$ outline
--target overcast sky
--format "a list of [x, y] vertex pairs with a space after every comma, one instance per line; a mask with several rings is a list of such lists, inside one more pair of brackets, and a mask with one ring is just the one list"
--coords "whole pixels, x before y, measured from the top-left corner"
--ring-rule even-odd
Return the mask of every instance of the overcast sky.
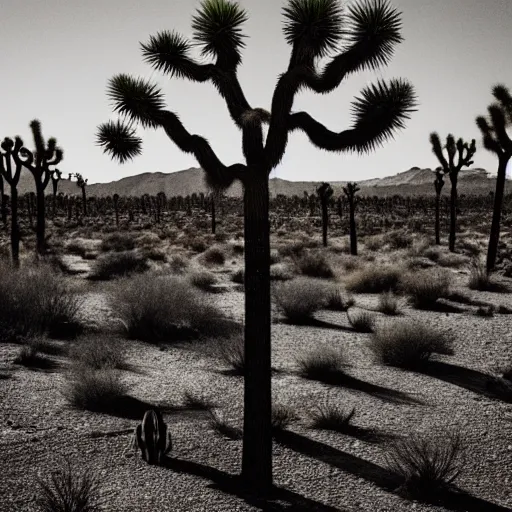
[[[2, 0], [0, 8], [0, 90], [2, 101], [0, 120], [0, 137], [20, 135], [32, 146], [27, 124], [34, 118], [41, 119], [45, 136], [55, 136], [66, 153], [60, 168], [63, 172], [80, 172], [92, 182], [105, 182], [144, 172], [171, 172], [198, 166], [193, 157], [181, 153], [162, 132], [143, 131], [144, 154], [124, 166], [112, 161], [94, 144], [96, 125], [113, 117], [105, 92], [108, 79], [114, 74], [124, 72], [155, 79], [165, 90], [169, 109], [178, 113], [188, 129], [207, 138], [226, 165], [242, 160], [240, 136], [229, 117], [223, 101], [210, 84], [197, 84], [163, 77], [142, 62], [139, 44], [160, 30], [173, 29], [191, 36], [190, 20], [199, 2], [195, 0]], [[512, 17], [512, 0], [393, 0], [393, 5], [403, 12], [403, 43], [399, 45], [392, 63], [387, 68], [352, 76], [330, 95], [320, 96], [306, 92], [297, 97], [293, 110], [306, 110], [333, 130], [339, 131], [350, 126], [349, 106], [352, 99], [364, 85], [378, 78], [405, 77], [415, 85], [420, 101], [419, 109], [396, 139], [368, 156], [328, 153], [314, 148], [302, 134], [293, 134], [283, 162], [272, 175], [291, 180], [357, 180], [396, 174], [414, 166], [435, 168], [438, 164], [430, 149], [428, 135], [436, 129], [443, 138], [450, 132], [467, 139], [476, 138], [479, 146], [474, 165], [495, 172], [497, 165], [494, 156], [481, 147], [475, 117], [484, 113], [492, 100], [491, 87], [498, 82], [512, 87], [512, 68], [510, 60]], [[252, 105], [269, 109], [273, 89], [279, 74], [285, 70], [290, 50], [282, 36], [281, 0], [240, 0], [250, 15], [245, 31], [249, 37], [240, 73], [240, 80]]]

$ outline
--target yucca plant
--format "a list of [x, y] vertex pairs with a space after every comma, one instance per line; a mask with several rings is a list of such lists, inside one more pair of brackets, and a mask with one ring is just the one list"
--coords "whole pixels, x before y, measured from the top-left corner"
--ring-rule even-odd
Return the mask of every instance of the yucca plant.
[[496, 261], [500, 232], [500, 226], [506, 176], [507, 165], [512, 155], [512, 140], [506, 131], [512, 122], [512, 95], [507, 87], [503, 85], [498, 85], [493, 88], [493, 95], [496, 101], [488, 107], [489, 120], [481, 115], [476, 121], [482, 134], [484, 147], [495, 154], [498, 158], [498, 168], [494, 201], [494, 208], [486, 263], [487, 271], [491, 272], [494, 268]]
[[444, 175], [442, 167], [437, 167], [435, 171], [435, 178], [434, 185], [436, 194], [435, 205], [435, 241], [436, 245], [440, 245], [440, 201], [442, 189], [444, 186]]
[[328, 205], [329, 201], [333, 194], [333, 190], [329, 183], [322, 183], [316, 190], [318, 196], [321, 204], [322, 218], [322, 234], [323, 246], [327, 248], [328, 228]]
[[348, 183], [344, 188], [343, 186], [343, 191], [346, 196], [348, 200], [349, 208], [349, 221], [350, 243], [350, 247], [351, 255], [357, 256], [357, 237], [355, 217], [356, 193], [361, 190], [356, 183]]
[[[98, 143], [108, 153], [123, 163], [141, 153], [143, 144], [135, 128], [161, 128], [180, 149], [195, 156], [210, 185], [223, 190], [239, 179], [244, 187], [245, 255], [245, 342], [246, 362], [242, 475], [244, 481], [258, 493], [265, 494], [272, 486], [272, 465], [270, 332], [271, 328], [270, 265], [269, 174], [282, 160], [291, 131], [302, 131], [315, 146], [329, 151], [367, 153], [392, 138], [404, 125], [417, 104], [413, 85], [405, 80], [380, 81], [365, 88], [353, 104], [353, 127], [338, 133], [330, 130], [305, 112], [292, 112], [295, 96], [301, 90], [307, 89], [320, 93], [332, 92], [349, 74], [386, 65], [393, 55], [395, 46], [401, 42], [401, 15], [385, 0], [362, 1], [345, 10], [339, 0], [288, 0], [283, 8], [285, 40], [292, 47], [288, 69], [280, 76], [274, 92], [270, 111], [252, 107], [244, 94], [237, 75], [245, 42], [243, 27], [248, 15], [240, 4], [231, 0], [203, 0], [192, 21], [193, 41], [173, 31], [161, 31], [141, 46], [144, 60], [158, 70], [170, 76], [214, 85], [226, 103], [230, 116], [241, 132], [245, 164], [224, 165], [204, 138], [190, 133], [175, 113], [167, 109], [162, 91], [150, 81], [120, 73], [110, 80], [107, 92], [115, 110], [124, 120], [106, 122], [99, 127]], [[202, 49], [202, 56], [213, 60], [207, 63], [197, 62], [190, 53], [194, 43]], [[319, 58], [330, 58], [325, 66], [319, 67]], [[265, 124], [269, 126], [265, 136], [263, 128]]]
[[451, 184], [450, 205], [450, 219], [449, 242], [449, 249], [451, 253], [455, 251], [457, 204], [458, 195], [457, 188], [459, 173], [463, 167], [469, 167], [474, 163], [472, 159], [476, 151], [476, 142], [474, 138], [470, 145], [460, 137], [455, 143], [455, 138], [451, 133], [447, 136], [445, 148], [449, 159], [444, 156], [439, 135], [435, 131], [429, 136], [433, 151], [442, 166], [442, 171], [449, 176]]

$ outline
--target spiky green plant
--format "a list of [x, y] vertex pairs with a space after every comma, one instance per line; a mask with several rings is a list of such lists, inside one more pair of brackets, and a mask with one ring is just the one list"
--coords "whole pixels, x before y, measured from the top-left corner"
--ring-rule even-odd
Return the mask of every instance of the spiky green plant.
[[348, 183], [344, 188], [343, 186], [343, 191], [346, 196], [348, 200], [349, 206], [349, 214], [350, 218], [349, 222], [350, 242], [350, 247], [351, 255], [357, 256], [357, 235], [355, 217], [356, 197], [356, 193], [361, 190], [356, 183]]
[[318, 196], [321, 204], [322, 216], [322, 234], [323, 246], [327, 248], [328, 217], [328, 205], [329, 201], [333, 194], [333, 190], [329, 183], [322, 183], [316, 190]]
[[[245, 36], [242, 29], [247, 17], [246, 11], [234, 0], [203, 0], [193, 19], [193, 41], [175, 32], [163, 31], [152, 37], [142, 47], [143, 59], [155, 69], [174, 77], [213, 84], [226, 102], [231, 118], [242, 133], [242, 146], [246, 164], [224, 165], [203, 137], [189, 133], [177, 115], [166, 108], [162, 91], [150, 81], [121, 74], [111, 78], [108, 91], [115, 112], [125, 118], [125, 122], [109, 122], [99, 127], [98, 142], [106, 152], [122, 162], [132, 158], [142, 151], [142, 142], [133, 129], [136, 123], [142, 128], [161, 128], [182, 151], [194, 155], [212, 186], [223, 189], [240, 179], [244, 188], [245, 250], [245, 343], [246, 359], [244, 435], [242, 465], [242, 478], [254, 490], [264, 495], [272, 486], [272, 465], [270, 333], [271, 329], [270, 267], [269, 174], [282, 160], [291, 131], [302, 131], [315, 146], [329, 151], [367, 153], [391, 139], [402, 128], [417, 104], [413, 86], [405, 80], [380, 81], [365, 88], [352, 105], [353, 127], [338, 133], [330, 130], [305, 112], [292, 112], [295, 96], [300, 90], [308, 89], [318, 93], [332, 92], [349, 74], [387, 64], [393, 55], [396, 44], [401, 42], [401, 15], [385, 0], [362, 1], [345, 11], [339, 0], [288, 0], [283, 9], [285, 39], [292, 49], [288, 68], [280, 77], [274, 92], [270, 111], [250, 106], [238, 80], [237, 70], [241, 62]], [[193, 43], [201, 48], [203, 56], [213, 58], [209, 63], [199, 63], [189, 54]], [[328, 58], [327, 64], [320, 69], [318, 59]], [[263, 124], [269, 124], [265, 137]]]
[[493, 215], [486, 263], [487, 271], [491, 272], [494, 268], [496, 261], [500, 232], [500, 226], [507, 167], [509, 161], [512, 156], [512, 140], [506, 130], [512, 123], [512, 95], [507, 87], [503, 85], [496, 85], [493, 89], [493, 95], [496, 101], [488, 107], [489, 119], [482, 116], [478, 117], [476, 122], [482, 134], [484, 147], [495, 154], [498, 158], [498, 167]]
[[[448, 134], [444, 148], [442, 147], [439, 135], [435, 131], [429, 136], [433, 151], [442, 166], [442, 171], [449, 176], [451, 184], [450, 207], [449, 251], [453, 252], [455, 251], [457, 203], [458, 194], [457, 187], [459, 174], [463, 167], [469, 167], [474, 163], [472, 159], [476, 151], [476, 142], [474, 138], [470, 145], [460, 137], [455, 143], [455, 138], [452, 134]], [[443, 148], [447, 151], [448, 159], [443, 155]]]

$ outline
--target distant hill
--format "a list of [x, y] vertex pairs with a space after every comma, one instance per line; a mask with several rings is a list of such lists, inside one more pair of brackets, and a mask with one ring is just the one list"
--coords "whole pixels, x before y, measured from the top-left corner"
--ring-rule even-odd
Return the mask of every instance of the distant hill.
[[[144, 173], [108, 183], [90, 184], [87, 189], [89, 196], [110, 196], [116, 193], [122, 196], [140, 196], [144, 194], [155, 195], [162, 191], [169, 197], [178, 195], [185, 196], [194, 193], [208, 193], [204, 180], [204, 171], [198, 167], [171, 173]], [[414, 167], [409, 170], [387, 177], [359, 181], [362, 195], [380, 196], [403, 195], [434, 195], [434, 172], [430, 169], [422, 169]], [[487, 194], [495, 189], [495, 180], [485, 169], [470, 169], [460, 173], [459, 190], [461, 194], [472, 194], [476, 195]], [[309, 194], [315, 192], [319, 182], [307, 181], [290, 181], [272, 177], [270, 181], [270, 192], [273, 197], [279, 194], [290, 196], [296, 195], [302, 196], [305, 190]], [[59, 184], [59, 193], [78, 195], [80, 191], [75, 183], [63, 179]], [[22, 193], [34, 190], [33, 177], [25, 172], [21, 177], [19, 189]], [[242, 193], [242, 186], [236, 182], [226, 193], [228, 196], [239, 197]], [[341, 194], [346, 181], [329, 182], [337, 195]], [[447, 177], [443, 193], [448, 193], [450, 188]], [[512, 192], [512, 181], [507, 179], [507, 191]], [[47, 191], [50, 193], [51, 185]]]

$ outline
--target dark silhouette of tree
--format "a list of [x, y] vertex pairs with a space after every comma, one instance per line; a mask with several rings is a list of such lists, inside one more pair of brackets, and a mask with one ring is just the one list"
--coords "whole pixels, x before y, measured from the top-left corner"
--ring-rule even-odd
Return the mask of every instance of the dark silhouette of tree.
[[116, 227], [119, 227], [119, 196], [116, 192], [113, 196], [113, 204], [115, 212], [115, 217]]
[[498, 158], [498, 169], [494, 202], [494, 208], [489, 241], [486, 266], [487, 272], [491, 272], [494, 268], [496, 261], [499, 240], [501, 216], [506, 178], [507, 165], [512, 155], [512, 141], [506, 130], [512, 122], [512, 96], [508, 88], [503, 85], [498, 85], [493, 88], [493, 95], [496, 101], [488, 107], [489, 119], [482, 116], [478, 117], [476, 121], [483, 137], [483, 144], [486, 149], [496, 154]]
[[[8, 227], [7, 226], [7, 209], [8, 197], [5, 193], [5, 185], [4, 180], [3, 173], [0, 172], [0, 188], [1, 210], [1, 217], [4, 228]], [[0, 157], [0, 161], [2, 159], [1, 155]]]
[[[442, 167], [443, 172], [449, 176], [451, 184], [450, 209], [449, 251], [454, 252], [455, 248], [457, 217], [457, 205], [458, 195], [457, 186], [459, 173], [463, 167], [468, 167], [474, 164], [472, 159], [476, 151], [476, 142], [473, 138], [471, 144], [465, 143], [461, 137], [456, 143], [453, 134], [448, 134], [444, 148], [447, 152], [448, 158], [444, 156], [439, 135], [435, 132], [430, 135], [430, 140], [433, 151]], [[436, 243], [438, 243], [438, 220], [436, 217]], [[437, 184], [436, 186], [436, 195], [437, 193]]]
[[327, 248], [328, 240], [328, 224], [329, 220], [328, 215], [328, 205], [329, 201], [333, 194], [333, 190], [329, 183], [322, 183], [317, 189], [317, 194], [319, 198], [321, 204], [322, 218], [322, 234], [323, 246]]
[[349, 225], [350, 243], [350, 247], [351, 255], [355, 256], [358, 254], [357, 243], [357, 235], [355, 217], [356, 197], [356, 193], [361, 190], [356, 183], [348, 183], [344, 188], [343, 186], [343, 191], [346, 196], [348, 200], [349, 208]]
[[435, 241], [436, 245], [440, 245], [440, 201], [442, 189], [445, 183], [444, 178], [444, 172], [443, 168], [439, 166], [435, 171], [435, 178], [434, 185], [436, 194], [435, 205]]
[[57, 169], [52, 172], [51, 171], [52, 191], [52, 216], [55, 217], [56, 213], [56, 200], [58, 189], [58, 184], [62, 177], [62, 173], [58, 170]]
[[[161, 90], [149, 81], [124, 74], [114, 76], [110, 81], [108, 95], [114, 104], [114, 111], [127, 120], [105, 123], [99, 127], [98, 142], [106, 151], [123, 163], [141, 153], [143, 144], [132, 122], [143, 128], [162, 128], [180, 149], [195, 156], [213, 187], [226, 188], [239, 179], [244, 188], [245, 284], [245, 346], [244, 431], [242, 465], [242, 479], [258, 494], [266, 494], [272, 486], [271, 377], [271, 339], [269, 174], [282, 160], [291, 131], [302, 131], [316, 147], [331, 151], [369, 152], [390, 139], [396, 131], [402, 128], [417, 104], [413, 87], [405, 80], [380, 81], [365, 88], [353, 104], [353, 127], [338, 133], [330, 130], [305, 112], [292, 112], [295, 95], [301, 90], [307, 89], [320, 93], [332, 92], [349, 74], [387, 64], [393, 55], [395, 45], [402, 41], [400, 13], [390, 7], [387, 1], [378, 0], [358, 4], [345, 11], [338, 0], [288, 0], [283, 10], [285, 39], [292, 48], [288, 68], [280, 77], [274, 91], [270, 112], [250, 105], [243, 92], [237, 73], [245, 44], [242, 26], [248, 18], [245, 10], [237, 3], [230, 0], [203, 0], [193, 19], [193, 42], [176, 32], [162, 31], [141, 46], [144, 59], [156, 69], [174, 77], [213, 84], [226, 103], [231, 118], [242, 133], [242, 147], [246, 162], [226, 166], [218, 157], [205, 139], [188, 131], [177, 115], [167, 109]], [[201, 47], [203, 57], [213, 57], [213, 62], [199, 63], [190, 54], [193, 44]], [[322, 70], [318, 69], [318, 60], [323, 57], [332, 57]], [[263, 124], [268, 124], [268, 133], [264, 135]]]
[[81, 189], [82, 195], [82, 204], [83, 216], [86, 217], [87, 215], [87, 199], [86, 188], [88, 181], [88, 179], [84, 179], [84, 177], [79, 173], [75, 173], [69, 176], [75, 177], [77, 186]]
[[19, 157], [15, 156], [15, 159], [21, 157], [21, 163], [34, 177], [36, 192], [36, 251], [38, 255], [43, 255], [46, 251], [46, 239], [45, 235], [46, 219], [45, 190], [55, 169], [52, 168], [59, 164], [63, 158], [63, 152], [61, 148], [57, 147], [57, 142], [55, 138], [50, 138], [46, 143], [43, 137], [41, 127], [41, 123], [37, 120], [33, 120], [30, 124], [35, 146], [35, 151], [28, 150], [26, 147], [22, 147], [19, 152]]

